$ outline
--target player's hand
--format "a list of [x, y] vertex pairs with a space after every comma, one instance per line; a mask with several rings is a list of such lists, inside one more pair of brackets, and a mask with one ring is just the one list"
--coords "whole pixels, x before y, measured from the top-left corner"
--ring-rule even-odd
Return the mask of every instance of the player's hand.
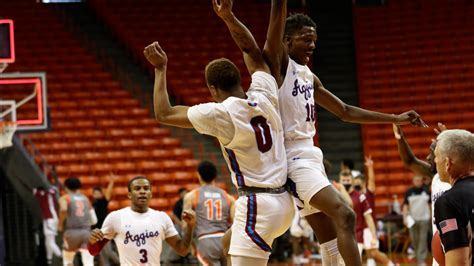
[[365, 157], [365, 161], [364, 163], [367, 168], [372, 168], [374, 164], [374, 163], [370, 155], [367, 157]]
[[441, 132], [442, 132], [446, 130], [447, 130], [447, 128], [443, 123], [439, 122], [438, 121], [437, 128], [435, 126], [434, 131], [438, 136]]
[[158, 70], [162, 70], [166, 67], [168, 59], [166, 54], [159, 44], [158, 42], [154, 42], [146, 47], [145, 46], [144, 52], [143, 52], [147, 60]]
[[112, 172], [110, 172], [109, 175], [109, 182], [113, 182], [117, 180], [118, 177]]
[[397, 125], [402, 125], [411, 124], [413, 125], [427, 128], [428, 126], [421, 118], [421, 117], [418, 113], [413, 110], [406, 112], [398, 115], [397, 120]]
[[[234, 0], [212, 0], [213, 6], [215, 12], [219, 17], [223, 19], [225, 18], [233, 15], [232, 11], [233, 1]], [[219, 3], [220, 1], [220, 5]]]
[[194, 228], [196, 221], [195, 212], [191, 210], [184, 210], [182, 214], [182, 219], [189, 227]]
[[94, 244], [99, 241], [103, 240], [105, 237], [101, 230], [97, 228], [93, 230], [92, 229], [89, 239], [89, 244]]

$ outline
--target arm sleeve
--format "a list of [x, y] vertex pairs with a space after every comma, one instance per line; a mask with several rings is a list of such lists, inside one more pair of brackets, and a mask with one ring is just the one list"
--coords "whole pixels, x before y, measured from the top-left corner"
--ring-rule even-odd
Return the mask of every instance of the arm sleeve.
[[171, 219], [167, 214], [163, 213], [162, 214], [163, 218], [164, 232], [165, 235], [164, 236], [165, 239], [173, 236], [178, 235], [178, 233]]
[[258, 71], [253, 73], [250, 87], [247, 93], [249, 97], [249, 101], [252, 101], [252, 95], [256, 94], [260, 94], [267, 98], [277, 110], [279, 110], [278, 95], [278, 86], [273, 76], [269, 74], [262, 71]]
[[115, 211], [106, 216], [102, 226], [101, 230], [104, 235], [106, 239], [113, 239], [115, 236], [116, 235], [115, 228], [117, 226], [118, 220], [117, 214]]
[[442, 243], [446, 252], [457, 248], [470, 246], [470, 239], [468, 239], [468, 219], [464, 217], [463, 213], [458, 211], [458, 208], [451, 203], [448, 198], [441, 196], [435, 203], [435, 222], [436, 226], [440, 233]]
[[230, 116], [223, 105], [218, 103], [207, 103], [193, 106], [189, 108], [187, 114], [188, 118], [193, 126], [199, 133], [208, 135], [213, 136], [219, 139], [224, 144], [228, 143], [232, 140], [234, 133], [234, 127], [231, 120]]

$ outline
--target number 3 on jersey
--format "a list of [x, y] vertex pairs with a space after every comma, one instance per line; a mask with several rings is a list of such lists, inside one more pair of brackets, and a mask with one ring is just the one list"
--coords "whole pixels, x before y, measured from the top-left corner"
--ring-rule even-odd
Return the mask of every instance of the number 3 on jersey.
[[272, 138], [269, 125], [267, 124], [267, 120], [262, 116], [256, 116], [251, 119], [250, 124], [251, 124], [256, 136], [257, 145], [259, 150], [263, 153], [264, 153], [270, 150], [272, 146]]
[[[216, 200], [211, 199], [207, 199], [204, 203], [207, 210], [207, 219], [210, 220], [222, 220], [222, 203], [221, 199], [214, 199]], [[215, 208], [215, 218], [214, 215], [214, 206]]]
[[147, 251], [146, 249], [140, 249], [139, 252], [141, 254], [140, 263], [146, 263], [148, 262]]

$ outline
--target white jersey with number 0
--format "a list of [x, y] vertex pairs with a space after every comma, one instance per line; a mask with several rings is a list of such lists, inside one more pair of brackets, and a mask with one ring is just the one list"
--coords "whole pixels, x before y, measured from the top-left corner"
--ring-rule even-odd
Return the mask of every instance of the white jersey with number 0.
[[117, 246], [121, 265], [160, 265], [160, 257], [162, 249], [162, 241], [178, 234], [169, 216], [163, 212], [150, 209], [145, 213], [140, 213], [132, 211], [130, 206], [110, 213], [106, 218], [101, 229], [107, 239], [114, 239]]
[[221, 145], [222, 151], [232, 174], [232, 180], [235, 186], [239, 186], [274, 188], [283, 186], [286, 181], [287, 170], [282, 121], [279, 114], [278, 91], [275, 79], [269, 74], [259, 71], [252, 74], [252, 82], [247, 94], [247, 99], [230, 97], [221, 103], [212, 103], [202, 104], [189, 108], [188, 117], [196, 130], [201, 133], [217, 137]]
[[300, 65], [290, 58], [288, 64], [286, 75], [282, 85], [279, 90], [280, 112], [283, 123], [285, 135], [285, 141], [291, 141], [303, 139], [312, 139], [316, 133], [315, 124], [316, 115], [315, 110], [314, 91], [313, 84], [314, 80], [312, 71], [305, 65]]

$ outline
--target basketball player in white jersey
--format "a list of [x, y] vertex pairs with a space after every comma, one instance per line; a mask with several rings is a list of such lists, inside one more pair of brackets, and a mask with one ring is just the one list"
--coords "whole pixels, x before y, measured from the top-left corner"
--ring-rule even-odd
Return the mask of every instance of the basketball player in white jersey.
[[[232, 181], [238, 189], [240, 197], [235, 201], [235, 213], [229, 254], [233, 265], [266, 265], [269, 257], [273, 240], [284, 233], [289, 227], [294, 213], [291, 196], [285, 190], [287, 170], [282, 125], [279, 113], [277, 85], [252, 35], [232, 13], [232, 0], [221, 0], [219, 4], [213, 0], [213, 6], [216, 13], [226, 24], [234, 40], [243, 53], [244, 61], [253, 80], [246, 94], [240, 84], [240, 74], [238, 68], [227, 59], [217, 59], [208, 64], [205, 71], [207, 84], [211, 94], [217, 103], [208, 103], [191, 107], [183, 106], [171, 106], [166, 91], [166, 55], [157, 42], [145, 48], [144, 54], [155, 68], [155, 79], [154, 98], [155, 116], [160, 123], [181, 127], [190, 128], [194, 127], [198, 132], [216, 137], [221, 145], [222, 151], [231, 172]], [[245, 28], [242, 33], [241, 27]]]
[[95, 256], [99, 254], [101, 250], [109, 240], [113, 239], [117, 245], [121, 265], [160, 265], [160, 259], [163, 239], [180, 255], [184, 256], [188, 253], [191, 243], [193, 231], [195, 224], [195, 217], [193, 211], [187, 211], [183, 212], [182, 219], [184, 221], [183, 232], [183, 239], [179, 236], [170, 217], [166, 213], [149, 208], [148, 203], [152, 196], [150, 180], [143, 176], [137, 176], [130, 180], [128, 184], [128, 196], [131, 201], [131, 206], [113, 212], [107, 215], [101, 229], [94, 229], [89, 239], [88, 245], [88, 249], [91, 254]]
[[393, 115], [370, 111], [346, 104], [334, 95], [325, 89], [318, 77], [306, 66], [312, 56], [317, 38], [316, 31], [316, 24], [307, 16], [300, 14], [296, 14], [286, 19], [286, 0], [272, 0], [272, 8], [266, 42], [263, 53], [279, 86], [280, 111], [285, 133], [285, 143], [288, 165], [288, 174], [290, 186], [295, 188], [294, 194], [298, 199], [301, 215], [306, 216], [317, 236], [322, 242], [323, 265], [337, 264], [339, 250], [347, 265], [361, 265], [354, 233], [354, 213], [348, 205], [330, 184], [324, 172], [322, 151], [313, 145], [313, 138], [315, 134], [315, 102], [344, 121], [356, 123], [388, 123], [425, 125], [415, 111], [411, 111], [398, 115]]
[[229, 195], [222, 189], [216, 186], [214, 182], [217, 176], [217, 170], [215, 165], [208, 161], [203, 161], [198, 165], [199, 181], [202, 186], [189, 192], [184, 196], [183, 210], [193, 210], [196, 214], [196, 226], [194, 233], [197, 257], [201, 265], [216, 266], [223, 266], [227, 265], [223, 249], [222, 239], [225, 233], [233, 222], [234, 214], [235, 199]]
[[[436, 147], [436, 140], [433, 141], [429, 148], [429, 153], [425, 161], [419, 159], [415, 156], [406, 139], [403, 132], [399, 126], [393, 125], [393, 129], [400, 156], [405, 166], [411, 170], [417, 175], [427, 178], [432, 179], [431, 184], [431, 204], [432, 226], [432, 232], [433, 236], [438, 230], [434, 222], [434, 208], [436, 200], [447, 190], [451, 189], [451, 185], [449, 183], [441, 181], [439, 175], [436, 170], [436, 165], [434, 161], [434, 151]], [[438, 129], [435, 128], [435, 133], [438, 134], [446, 129], [445, 125], [441, 123], [438, 123]], [[433, 259], [432, 265], [435, 266], [440, 265]]]

